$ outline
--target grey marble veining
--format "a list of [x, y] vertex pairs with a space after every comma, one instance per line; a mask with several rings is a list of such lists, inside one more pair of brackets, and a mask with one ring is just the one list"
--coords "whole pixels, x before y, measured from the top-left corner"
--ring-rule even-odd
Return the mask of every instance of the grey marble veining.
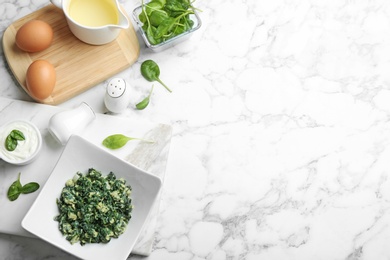
[[[143, 60], [154, 59], [161, 67], [161, 79], [174, 90], [171, 94], [156, 84], [151, 104], [145, 111], [136, 111], [130, 106], [122, 115], [173, 125], [173, 134], [152, 254], [146, 258], [134, 256], [130, 259], [211, 260], [237, 259], [300, 260], [322, 259], [331, 260], [382, 260], [390, 258], [388, 243], [390, 239], [390, 145], [390, 73], [390, 2], [383, 0], [362, 0], [356, 1], [334, 0], [323, 1], [309, 0], [251, 0], [207, 1], [197, 0], [194, 4], [201, 9], [202, 27], [186, 42], [160, 53], [153, 53], [142, 46], [139, 60], [130, 68], [118, 75], [129, 81], [133, 87], [132, 103], [147, 93], [150, 86], [140, 75], [139, 68]], [[0, 259], [70, 259], [68, 255], [43, 242], [0, 234]], [[14, 20], [44, 5], [45, 1], [0, 1], [0, 27], [2, 31]], [[30, 100], [20, 87], [16, 86], [3, 58], [0, 62], [0, 96], [23, 100]], [[60, 106], [68, 107], [84, 99], [98, 111], [106, 112], [102, 102], [105, 87], [103, 83]], [[141, 1], [121, 1], [129, 14]]]

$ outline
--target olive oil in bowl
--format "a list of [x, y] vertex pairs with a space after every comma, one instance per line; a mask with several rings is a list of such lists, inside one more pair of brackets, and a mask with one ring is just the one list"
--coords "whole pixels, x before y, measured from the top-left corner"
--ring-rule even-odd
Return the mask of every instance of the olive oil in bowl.
[[105, 0], [70, 0], [68, 12], [70, 17], [75, 21], [80, 24], [84, 26], [94, 27], [98, 27], [108, 25], [116, 25], [119, 21], [119, 17], [117, 9], [113, 1]]

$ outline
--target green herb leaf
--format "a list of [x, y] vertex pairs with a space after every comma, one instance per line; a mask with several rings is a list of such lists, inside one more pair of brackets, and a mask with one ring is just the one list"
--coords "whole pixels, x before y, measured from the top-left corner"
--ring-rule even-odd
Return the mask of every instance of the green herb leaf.
[[150, 98], [154, 88], [154, 86], [153, 84], [150, 92], [149, 95], [142, 100], [142, 101], [137, 104], [136, 103], [136, 107], [138, 110], [142, 110], [145, 109], [148, 105], [150, 101]]
[[128, 141], [133, 140], [139, 140], [147, 142], [152, 142], [154, 141], [145, 140], [145, 139], [129, 137], [122, 134], [115, 134], [107, 137], [103, 140], [102, 144], [106, 147], [113, 150], [118, 149], [126, 145]]
[[162, 85], [170, 92], [172, 92], [159, 78], [160, 74], [160, 70], [158, 65], [157, 64], [157, 63], [152, 60], [145, 60], [141, 65], [141, 73], [143, 77], [147, 80], [152, 82], [155, 81], [159, 82]]
[[18, 198], [20, 194], [26, 194], [31, 193], [39, 189], [39, 184], [35, 182], [30, 182], [23, 186], [22, 185], [20, 181], [20, 177], [21, 173], [19, 171], [18, 178], [18, 179], [12, 183], [8, 190], [7, 195], [7, 196], [10, 201], [14, 201]]
[[159, 10], [157, 11], [153, 11], [149, 17], [151, 25], [156, 26], [156, 27], [160, 25], [164, 20], [169, 18], [168, 14], [164, 11], [163, 10]]
[[18, 198], [21, 193], [16, 187], [12, 186], [11, 186], [8, 191], [7, 196], [10, 201], [14, 201]]
[[147, 16], [150, 16], [153, 11], [162, 9], [163, 5], [163, 4], [158, 1], [155, 1], [153, 0], [149, 2], [145, 5], [145, 8]]
[[18, 179], [12, 183], [8, 190], [7, 195], [8, 199], [11, 201], [12, 201], [16, 200], [19, 196], [21, 192], [22, 186], [20, 182], [20, 175], [21, 173], [19, 171], [18, 178]]
[[32, 182], [25, 184], [21, 189], [21, 193], [26, 194], [34, 192], [39, 189], [40, 185], [38, 183], [34, 182]]
[[136, 108], [139, 110], [143, 110], [144, 109], [148, 106], [150, 99], [150, 97], [148, 96], [146, 97], [140, 102], [136, 104]]
[[11, 131], [10, 136], [15, 139], [18, 140], [23, 141], [21, 140], [25, 140], [25, 137], [23, 133], [19, 130], [14, 129], [14, 130]]
[[124, 146], [129, 140], [134, 139], [126, 136], [122, 134], [115, 134], [107, 137], [103, 140], [102, 144], [106, 147], [110, 149], [118, 149]]
[[156, 38], [160, 38], [169, 36], [169, 33], [172, 29], [175, 24], [176, 20], [176, 19], [169, 17], [165, 19], [158, 25], [158, 26], [156, 30], [155, 35]]
[[14, 151], [16, 148], [18, 144], [18, 140], [21, 141], [25, 140], [25, 137], [23, 133], [19, 130], [13, 129], [10, 133], [6, 138], [5, 142], [5, 146], [8, 151]]
[[160, 41], [161, 43], [161, 39], [156, 39], [154, 36], [156, 29], [156, 28], [152, 26], [148, 26], [146, 29], [147, 35], [147, 37], [150, 43], [154, 45], [159, 43]]
[[11, 137], [13, 136], [9, 135], [6, 138], [5, 142], [5, 146], [8, 151], [14, 151], [16, 149], [17, 145], [17, 140]]

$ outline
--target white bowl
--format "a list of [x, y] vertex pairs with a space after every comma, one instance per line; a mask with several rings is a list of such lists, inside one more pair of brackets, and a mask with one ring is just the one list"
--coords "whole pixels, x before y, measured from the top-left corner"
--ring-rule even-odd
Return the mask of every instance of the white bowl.
[[[73, 255], [82, 259], [104, 260], [109, 259], [127, 259], [132, 250], [150, 212], [162, 185], [161, 180], [157, 177], [150, 174], [114, 156], [108, 152], [78, 136], [73, 135], [69, 140], [54, 169], [40, 193], [22, 221], [22, 227], [33, 234], [61, 249]], [[72, 179], [77, 172], [86, 173], [89, 168], [93, 168], [101, 172], [105, 175], [112, 171], [118, 178], [125, 178], [126, 184], [132, 186], [132, 195], [131, 195], [133, 207], [132, 216], [128, 224], [125, 232], [117, 238], [112, 240], [106, 244], [86, 244], [82, 246], [78, 243], [72, 245], [58, 229], [58, 222], [53, 219], [60, 213], [56, 204], [56, 199], [60, 197], [61, 192], [67, 180]]]
[[[28, 121], [24, 120], [14, 120], [3, 125], [0, 129], [0, 158], [5, 161], [11, 164], [18, 165], [24, 165], [28, 164], [32, 162], [36, 159], [40, 152], [42, 147], [42, 137], [40, 132], [38, 128], [32, 123]], [[25, 136], [25, 141], [18, 141], [18, 145], [14, 151], [8, 151], [5, 147], [6, 138], [10, 134], [12, 130], [18, 130], [22, 132]]]

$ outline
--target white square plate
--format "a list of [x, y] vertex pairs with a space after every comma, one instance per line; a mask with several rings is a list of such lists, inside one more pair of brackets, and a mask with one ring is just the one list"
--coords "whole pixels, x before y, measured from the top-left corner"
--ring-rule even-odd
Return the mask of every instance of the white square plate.
[[[73, 255], [82, 259], [100, 260], [113, 259], [118, 260], [123, 259], [127, 259], [139, 235], [160, 190], [162, 183], [159, 178], [141, 170], [130, 164], [114, 156], [108, 152], [78, 136], [72, 136], [69, 140], [54, 169], [40, 193], [22, 221], [22, 227], [33, 234], [61, 249]], [[78, 243], [72, 245], [58, 229], [58, 222], [53, 219], [60, 213], [55, 200], [60, 197], [61, 192], [67, 180], [71, 179], [78, 172], [87, 173], [89, 168], [93, 168], [105, 175], [112, 171], [118, 178], [125, 178], [126, 184], [132, 186], [132, 193], [131, 197], [133, 206], [132, 217], [129, 222], [126, 231], [116, 239], [112, 239], [108, 244], [87, 244], [82, 246]]]

